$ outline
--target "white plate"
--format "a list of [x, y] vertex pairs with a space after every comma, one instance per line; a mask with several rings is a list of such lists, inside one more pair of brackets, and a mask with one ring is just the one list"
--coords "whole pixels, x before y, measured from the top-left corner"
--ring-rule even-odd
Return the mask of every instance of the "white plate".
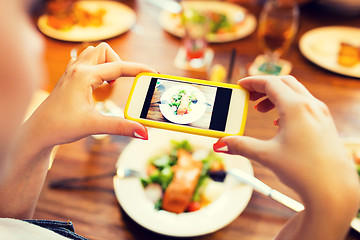
[[[359, 151], [360, 149], [360, 139], [351, 139], [353, 138], [345, 139], [347, 138], [343, 139], [344, 144], [346, 148], [349, 152], [350, 153], [354, 151]], [[354, 218], [351, 223], [351, 227], [360, 233], [360, 218]]]
[[[182, 237], [189, 237], [207, 234], [218, 230], [226, 226], [238, 217], [248, 204], [252, 193], [252, 188], [246, 185], [240, 184], [230, 177], [226, 179], [224, 191], [220, 197], [212, 203], [196, 212], [176, 214], [165, 211], [158, 211], [154, 209], [154, 204], [146, 197], [142, 186], [139, 179], [130, 178], [126, 179], [120, 179], [114, 176], [114, 187], [117, 199], [124, 210], [133, 220], [142, 226], [150, 230], [164, 235]], [[203, 148], [212, 150], [212, 146], [218, 139], [194, 135], [155, 129], [149, 131], [149, 141], [134, 140], [124, 149], [119, 158], [117, 163], [117, 167], [127, 167], [135, 169], [145, 173], [145, 168], [149, 158], [162, 152], [170, 148], [170, 141], [173, 139], [178, 141], [187, 139], [195, 149]], [[252, 175], [253, 171], [250, 161], [248, 159], [238, 156], [222, 154], [226, 168], [239, 168]]]
[[302, 36], [299, 42], [299, 46], [300, 50], [304, 56], [314, 63], [328, 70], [341, 74], [348, 76], [360, 78], [360, 63], [352, 67], [346, 67], [338, 64], [337, 60], [338, 54], [340, 47], [340, 42], [345, 42], [356, 46], [360, 46], [360, 28], [349, 27], [339, 26], [332, 26], [328, 27], [315, 28], [309, 31]]
[[[159, 104], [160, 110], [164, 117], [171, 122], [182, 124], [188, 124], [193, 122], [201, 118], [201, 116], [205, 113], [206, 107], [206, 99], [204, 95], [198, 88], [191, 86], [179, 85], [181, 86], [174, 86], [165, 91], [162, 95], [160, 101], [166, 104]], [[174, 112], [174, 107], [170, 107], [168, 103], [172, 102], [171, 101], [173, 96], [178, 94], [180, 90], [185, 90], [188, 95], [192, 95], [196, 97], [198, 101], [197, 103], [191, 103], [189, 107], [191, 108], [191, 112], [183, 115], [176, 115]]]
[[[237, 26], [235, 31], [230, 33], [216, 34], [210, 34], [207, 36], [207, 40], [214, 43], [227, 42], [237, 40], [245, 37], [253, 33], [256, 28], [256, 19], [254, 15], [250, 13], [244, 8], [238, 5], [226, 2], [220, 1], [183, 1], [182, 3], [185, 8], [208, 10], [225, 14], [231, 22], [242, 21]], [[184, 29], [181, 24], [181, 18], [179, 14], [176, 15], [166, 11], [163, 11], [160, 16], [160, 25], [168, 32], [178, 37], [183, 37], [185, 33]]]
[[47, 24], [48, 16], [45, 14], [40, 17], [37, 24], [40, 31], [46, 35], [52, 38], [65, 41], [82, 42], [98, 41], [114, 37], [126, 32], [134, 26], [136, 22], [136, 16], [133, 10], [124, 4], [114, 1], [109, 1], [80, 1], [76, 4], [80, 4], [81, 8], [95, 13], [99, 9], [104, 9], [106, 12], [103, 18], [103, 25], [99, 27], [88, 26], [88, 27], [75, 26], [68, 30], [58, 30], [53, 28]]

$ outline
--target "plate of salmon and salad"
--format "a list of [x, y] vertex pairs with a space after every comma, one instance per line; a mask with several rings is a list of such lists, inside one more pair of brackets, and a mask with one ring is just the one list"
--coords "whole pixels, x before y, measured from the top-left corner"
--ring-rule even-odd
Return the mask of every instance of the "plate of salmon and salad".
[[123, 151], [119, 157], [116, 167], [134, 169], [141, 173], [141, 178], [124, 178], [114, 177], [114, 188], [116, 196], [123, 210], [137, 223], [147, 229], [163, 235], [181, 237], [190, 237], [208, 234], [216, 231], [226, 226], [239, 217], [247, 205], [252, 195], [252, 188], [239, 182], [232, 178], [227, 178], [222, 182], [214, 181], [211, 175], [233, 168], [238, 168], [253, 176], [253, 169], [249, 159], [239, 156], [215, 153], [211, 148], [218, 139], [158, 129], [149, 129], [149, 141], [136, 139], [132, 140]]
[[[238, 40], [246, 37], [253, 33], [256, 29], [257, 23], [256, 17], [245, 8], [237, 4], [224, 1], [214, 1], [210, 0], [194, 1], [185, 1], [187, 0], [181, 2], [184, 11], [188, 13], [186, 16], [187, 21], [191, 21], [195, 22], [205, 18], [209, 26], [209, 30], [206, 36], [207, 41], [213, 43], [220, 43]], [[173, 13], [165, 10], [160, 13], [159, 21], [162, 28], [167, 32], [177, 37], [181, 38], [185, 36], [184, 17], [181, 13]]]

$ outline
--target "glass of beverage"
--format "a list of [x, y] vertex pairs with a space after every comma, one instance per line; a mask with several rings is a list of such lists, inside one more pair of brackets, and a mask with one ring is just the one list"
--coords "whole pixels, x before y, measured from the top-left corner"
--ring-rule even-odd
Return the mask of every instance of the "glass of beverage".
[[189, 62], [190, 66], [194, 68], [202, 68], [205, 64], [205, 55], [207, 48], [207, 44], [206, 35], [208, 31], [207, 17], [200, 11], [193, 9], [183, 9], [183, 17], [182, 19], [185, 29], [184, 46], [186, 54], [186, 61]]
[[268, 0], [265, 4], [259, 18], [258, 36], [259, 38], [260, 44], [265, 54], [265, 63], [261, 67], [263, 72], [270, 74], [275, 74], [279, 72], [279, 67], [277, 63], [281, 55], [283, 55], [288, 49], [297, 33], [299, 17], [299, 9], [296, 0]]

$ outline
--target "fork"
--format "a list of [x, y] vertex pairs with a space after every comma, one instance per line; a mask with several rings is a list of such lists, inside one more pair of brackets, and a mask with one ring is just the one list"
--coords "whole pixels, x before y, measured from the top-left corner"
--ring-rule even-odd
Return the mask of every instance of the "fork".
[[115, 175], [121, 179], [132, 177], [138, 177], [136, 178], [144, 177], [144, 175], [139, 171], [133, 169], [127, 168], [118, 168]]
[[93, 180], [97, 180], [105, 178], [117, 176], [121, 179], [127, 178], [134, 177], [140, 178], [145, 176], [141, 172], [133, 169], [127, 168], [119, 168], [115, 170], [107, 173], [97, 174], [99, 175], [94, 175], [79, 177], [62, 179], [50, 182], [49, 186], [50, 188], [63, 189], [82, 189], [86, 188], [87, 189], [89, 187], [80, 186], [76, 186], [76, 184], [85, 182]]

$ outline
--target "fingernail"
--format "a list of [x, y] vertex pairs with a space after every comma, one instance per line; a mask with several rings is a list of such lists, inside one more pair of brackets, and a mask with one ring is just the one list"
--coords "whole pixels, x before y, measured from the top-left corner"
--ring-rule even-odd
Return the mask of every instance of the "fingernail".
[[275, 125], [273, 126], [278, 126], [278, 119], [276, 120], [274, 120], [273, 124]]
[[115, 84], [115, 80], [111, 80], [113, 81], [108, 81], [108, 85], [109, 83], [111, 87], [112, 86]]
[[226, 153], [229, 152], [228, 147], [226, 144], [227, 143], [221, 142], [216, 142], [213, 146], [213, 150], [216, 152]]
[[157, 74], [160, 74], [159, 70], [158, 72], [157, 70]]
[[254, 107], [257, 111], [258, 106], [259, 105], [255, 105]]
[[145, 140], [148, 140], [148, 135], [146, 131], [139, 130], [135, 130], [134, 133], [134, 137], [137, 138]]

